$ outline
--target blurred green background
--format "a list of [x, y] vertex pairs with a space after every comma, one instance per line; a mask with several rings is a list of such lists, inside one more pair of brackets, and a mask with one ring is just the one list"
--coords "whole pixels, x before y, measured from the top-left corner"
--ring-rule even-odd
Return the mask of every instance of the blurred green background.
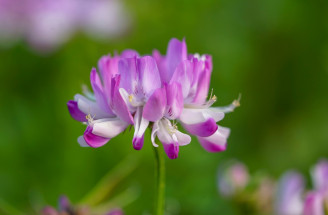
[[[233, 0], [173, 1], [127, 0], [126, 4], [133, 17], [133, 27], [121, 38], [104, 43], [94, 41], [81, 34], [76, 35], [70, 42], [51, 55], [41, 56], [31, 52], [22, 42], [9, 49], [0, 51], [0, 193], [1, 198], [23, 211], [30, 211], [34, 201], [55, 206], [59, 195], [66, 194], [75, 202], [88, 192], [100, 178], [127, 156], [135, 155], [141, 158], [138, 167], [124, 182], [126, 186], [135, 185], [141, 190], [138, 199], [124, 208], [127, 214], [139, 214], [152, 211], [155, 184], [153, 154], [150, 142], [146, 142], [142, 151], [135, 151], [132, 147], [133, 130], [120, 135], [99, 149], [81, 148], [77, 143], [77, 137], [83, 133], [85, 126], [78, 123], [69, 116], [65, 103], [81, 90], [81, 84], [89, 84], [90, 70], [102, 55], [130, 48], [138, 50], [142, 54], [150, 54], [155, 47], [165, 54], [168, 41], [173, 37], [186, 38], [189, 53], [208, 53], [212, 55], [214, 67], [211, 84], [218, 99], [216, 106], [227, 105], [242, 92], [241, 107], [226, 116], [221, 125], [232, 128], [227, 151], [216, 154], [207, 153], [194, 138], [189, 146], [181, 147], [178, 160], [167, 160], [167, 200], [180, 209], [180, 214], [235, 214], [234, 208], [218, 194], [216, 183], [217, 168], [220, 163], [231, 158], [237, 158], [246, 164], [252, 173], [261, 169], [276, 178], [288, 169], [297, 169], [307, 175], [308, 170], [319, 158], [328, 157], [328, 110], [328, 1], [270, 0]], [[148, 130], [145, 139], [150, 139]]]

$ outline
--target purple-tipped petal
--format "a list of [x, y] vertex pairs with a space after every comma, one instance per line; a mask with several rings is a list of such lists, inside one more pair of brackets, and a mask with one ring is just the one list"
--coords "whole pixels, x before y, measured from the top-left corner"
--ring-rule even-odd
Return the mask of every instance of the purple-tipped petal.
[[176, 159], [178, 157], [179, 149], [179, 145], [176, 143], [166, 143], [162, 142], [164, 149], [167, 155], [170, 159]]
[[144, 142], [144, 135], [140, 136], [142, 137], [134, 137], [133, 140], [133, 148], [136, 150], [141, 150], [143, 146]]
[[134, 126], [135, 130], [133, 140], [133, 145], [134, 149], [139, 150], [143, 147], [144, 138], [144, 134], [149, 124], [149, 121], [146, 119], [142, 117], [143, 110], [142, 107], [138, 107], [135, 113], [134, 118]]
[[161, 81], [159, 73], [156, 62], [154, 58], [150, 56], [147, 56], [137, 59], [137, 65], [140, 77], [141, 83], [143, 91], [146, 95], [146, 97], [149, 97], [156, 89], [161, 87]]
[[69, 100], [71, 101], [68, 101], [67, 105], [69, 112], [73, 119], [74, 119], [81, 122], [85, 122], [87, 121], [86, 116], [86, 114], [81, 111], [78, 107], [78, 105], [77, 101]]
[[198, 140], [204, 149], [209, 152], [218, 152], [225, 151], [226, 149], [227, 138], [220, 134], [218, 130], [214, 133], [214, 134], [208, 137], [201, 137], [197, 136]]
[[275, 209], [276, 213], [280, 215], [289, 215], [291, 214], [300, 215], [302, 214], [303, 206], [303, 202], [302, 197], [304, 189], [304, 180], [302, 175], [298, 173], [293, 171], [288, 171], [290, 172], [285, 173], [279, 181], [278, 186], [277, 197], [276, 195]]
[[130, 58], [139, 57], [139, 53], [136, 51], [131, 49], [128, 49], [124, 50], [121, 54], [121, 58]]
[[171, 39], [168, 45], [166, 61], [167, 67], [166, 73], [165, 74], [161, 74], [161, 77], [164, 79], [161, 81], [168, 83], [171, 79], [172, 76], [175, 71], [176, 67], [184, 60], [187, 59], [187, 49], [186, 44], [184, 40], [181, 42], [178, 40], [174, 38], [172, 39]]
[[192, 67], [192, 63], [188, 60], [184, 60], [178, 65], [174, 72], [170, 81], [170, 83], [177, 82], [181, 84], [182, 91], [183, 95], [183, 98], [187, 98], [188, 94], [189, 94], [192, 81], [192, 72], [193, 68]]
[[110, 140], [109, 138], [105, 138], [100, 136], [98, 136], [92, 133], [93, 128], [90, 126], [89, 125], [83, 135], [84, 139], [89, 146], [95, 148], [100, 147], [104, 145]]
[[112, 100], [111, 102], [111, 106], [113, 110], [120, 119], [130, 124], [133, 124], [133, 118], [129, 110], [127, 105], [121, 95], [119, 91], [120, 80], [120, 76], [118, 74], [116, 77], [112, 78], [112, 82], [111, 84], [112, 88], [111, 93], [112, 91], [112, 97], [111, 95]]
[[97, 120], [93, 122], [93, 129], [92, 133], [98, 136], [104, 137], [105, 138], [109, 138], [109, 139], [113, 138], [125, 130], [128, 125], [128, 123], [117, 118], [110, 118], [105, 121], [104, 120], [104, 119], [97, 122]]
[[165, 88], [158, 88], [150, 97], [146, 103], [144, 107], [143, 113], [143, 117], [148, 120], [154, 122], [162, 118], [163, 117], [166, 106], [166, 92]]
[[321, 192], [311, 192], [307, 194], [304, 205], [303, 215], [325, 215], [324, 208], [324, 200]]
[[311, 173], [313, 182], [314, 182], [314, 186], [316, 190], [324, 190], [328, 189], [328, 161], [326, 160], [322, 160], [312, 169]]
[[48, 206], [44, 208], [43, 208], [41, 212], [42, 215], [59, 215], [59, 213], [52, 207]]
[[183, 126], [187, 131], [193, 135], [196, 135], [202, 137], [207, 137], [212, 135], [217, 131], [218, 127], [218, 126], [213, 118], [210, 118], [205, 121], [200, 123], [192, 124], [183, 124]]
[[166, 90], [167, 101], [166, 114], [165, 114], [167, 118], [171, 119], [175, 119], [179, 117], [183, 109], [183, 100], [182, 89], [180, 84], [176, 82], [175, 82], [171, 84], [168, 84], [165, 86]]

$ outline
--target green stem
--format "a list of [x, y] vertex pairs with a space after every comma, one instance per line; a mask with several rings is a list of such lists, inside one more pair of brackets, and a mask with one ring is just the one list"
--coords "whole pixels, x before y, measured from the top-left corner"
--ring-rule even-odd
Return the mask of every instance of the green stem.
[[165, 196], [165, 162], [164, 158], [163, 153], [159, 148], [160, 147], [152, 147], [154, 148], [155, 158], [155, 168], [156, 188], [156, 193], [157, 197], [155, 199], [155, 215], [162, 215], [164, 214]]

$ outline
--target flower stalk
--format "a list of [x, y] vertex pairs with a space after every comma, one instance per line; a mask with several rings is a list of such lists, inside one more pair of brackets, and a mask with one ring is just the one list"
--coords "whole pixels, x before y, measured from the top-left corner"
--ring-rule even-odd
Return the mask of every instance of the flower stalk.
[[162, 150], [158, 147], [153, 147], [155, 156], [155, 174], [156, 186], [155, 211], [154, 215], [162, 215], [164, 214], [165, 204], [165, 163], [164, 156]]

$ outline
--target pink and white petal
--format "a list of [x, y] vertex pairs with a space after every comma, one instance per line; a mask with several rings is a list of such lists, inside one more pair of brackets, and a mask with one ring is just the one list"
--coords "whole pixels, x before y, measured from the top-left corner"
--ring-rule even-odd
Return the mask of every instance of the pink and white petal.
[[218, 126], [213, 118], [208, 118], [203, 122], [192, 124], [183, 124], [183, 126], [187, 131], [193, 135], [199, 136], [202, 137], [207, 137], [212, 135], [217, 131], [218, 127]]
[[170, 119], [175, 119], [179, 117], [183, 109], [183, 100], [182, 89], [180, 84], [176, 82], [171, 83], [173, 84], [169, 84], [165, 85], [167, 98], [167, 103], [166, 112], [165, 116]]
[[230, 129], [226, 127], [218, 126], [218, 130], [220, 134], [221, 133], [225, 138], [228, 138], [230, 134]]
[[177, 67], [174, 72], [170, 81], [170, 83], [176, 82], [180, 83], [182, 88], [183, 98], [187, 98], [187, 97], [189, 94], [190, 89], [192, 81], [192, 73], [193, 69], [192, 64], [189, 60], [185, 60], [181, 62], [181, 63], [177, 65]]
[[77, 94], [74, 96], [74, 100], [77, 101], [78, 107], [78, 109], [87, 115], [89, 114], [96, 119], [105, 118], [111, 117], [111, 115], [105, 112], [101, 109], [99, 107], [96, 102], [90, 100], [83, 96], [79, 94]]
[[143, 113], [142, 107], [138, 107], [134, 117], [134, 124], [135, 130], [133, 140], [133, 145], [134, 149], [139, 150], [143, 147], [144, 139], [144, 134], [149, 124], [149, 121], [142, 117], [142, 111]]
[[142, 88], [147, 97], [149, 97], [156, 89], [161, 87], [161, 81], [159, 73], [156, 62], [154, 58], [150, 56], [147, 56], [137, 59], [137, 67], [139, 72]]
[[150, 97], [146, 103], [143, 110], [143, 117], [148, 120], [154, 122], [162, 118], [164, 115], [165, 110], [166, 106], [166, 92], [165, 88], [158, 88]]
[[205, 70], [199, 77], [199, 79], [197, 85], [196, 93], [193, 100], [193, 103], [200, 104], [202, 104], [206, 102], [206, 99], [208, 95], [210, 81], [211, 71], [210, 71], [206, 69]]
[[324, 200], [321, 192], [311, 192], [307, 194], [304, 205], [303, 214], [304, 215], [325, 215], [324, 206]]
[[179, 146], [181, 146], [188, 145], [191, 141], [191, 137], [188, 135], [181, 132], [177, 130], [176, 132], [175, 130], [175, 134], [177, 138]]
[[86, 142], [83, 136], [79, 136], [77, 140], [80, 146], [83, 147], [90, 147]]
[[207, 109], [200, 109], [184, 108], [181, 113], [179, 117], [179, 119], [182, 123], [187, 124], [194, 124], [204, 122], [207, 120], [208, 116], [209, 115], [204, 114], [206, 110]]
[[97, 120], [93, 121], [93, 129], [92, 133], [98, 136], [111, 139], [119, 134], [124, 131], [129, 124], [124, 121], [123, 121], [118, 118], [109, 118], [107, 119]]
[[88, 126], [85, 132], [84, 133], [83, 137], [85, 141], [90, 147], [97, 148], [102, 146], [106, 144], [110, 139], [111, 138], [107, 138], [96, 135], [92, 133], [93, 129], [92, 126]]
[[220, 152], [226, 150], [226, 148], [227, 138], [226, 138], [221, 134], [217, 131], [214, 134], [208, 137], [198, 137], [197, 136], [198, 140], [204, 149], [209, 152]]
[[86, 114], [81, 111], [78, 107], [78, 105], [77, 101], [69, 100], [71, 101], [68, 101], [67, 105], [69, 112], [73, 119], [74, 119], [81, 122], [85, 122], [87, 121], [86, 116]]
[[119, 60], [118, 66], [118, 70], [121, 77], [119, 88], [124, 88], [129, 94], [134, 93], [138, 79], [136, 63], [136, 58], [123, 58]]
[[111, 82], [112, 90], [112, 94], [111, 99], [112, 97], [111, 106], [115, 114], [121, 119], [126, 122], [130, 124], [133, 124], [133, 118], [131, 114], [127, 105], [121, 95], [119, 90], [120, 80], [120, 76], [118, 75], [113, 78], [112, 79], [112, 84]]

